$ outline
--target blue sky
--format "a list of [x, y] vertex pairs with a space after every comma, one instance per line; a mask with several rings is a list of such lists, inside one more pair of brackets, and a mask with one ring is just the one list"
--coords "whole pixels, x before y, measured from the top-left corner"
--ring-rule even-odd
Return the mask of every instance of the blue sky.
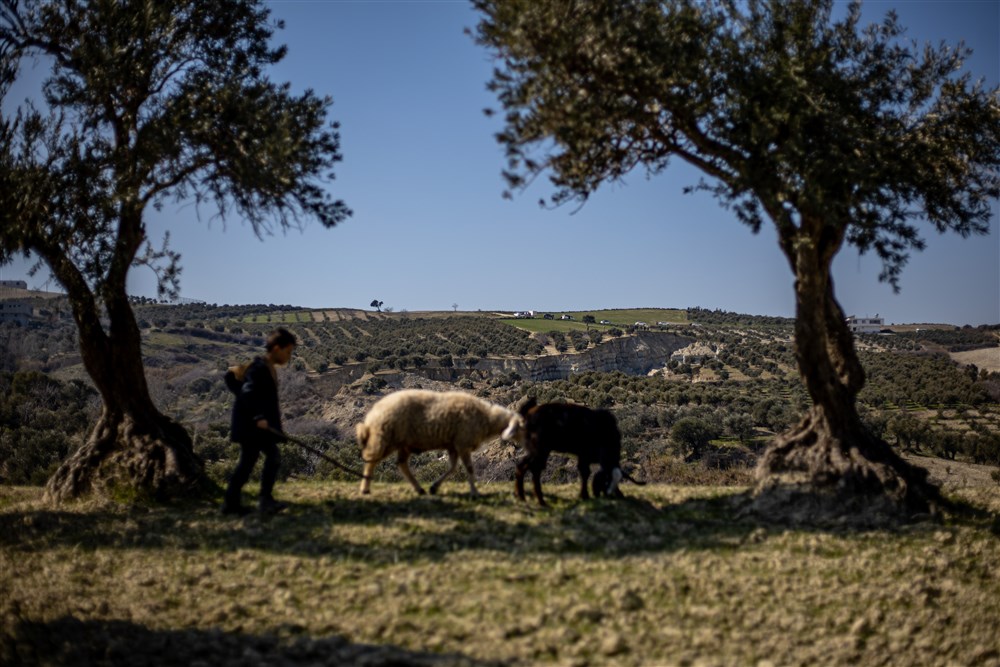
[[[247, 225], [230, 219], [225, 226], [189, 205], [149, 214], [150, 237], [157, 240], [169, 228], [174, 249], [182, 253], [181, 295], [214, 303], [269, 303], [321, 307], [366, 307], [375, 297], [398, 311], [504, 309], [569, 310], [638, 307], [707, 307], [763, 315], [793, 315], [792, 275], [768, 225], [756, 237], [706, 194], [684, 195], [682, 189], [700, 176], [678, 161], [656, 179], [636, 172], [622, 185], [603, 188], [582, 208], [541, 209], [537, 201], [551, 192], [542, 179], [512, 201], [502, 199], [502, 151], [493, 137], [501, 125], [481, 112], [496, 102], [485, 89], [493, 64], [462, 30], [478, 20], [465, 0], [273, 0], [268, 6], [287, 26], [275, 36], [290, 49], [272, 77], [333, 97], [331, 118], [341, 122], [343, 160], [330, 190], [354, 209], [354, 216], [332, 230], [315, 224], [258, 240]], [[1000, 322], [1000, 238], [995, 205], [991, 235], [967, 239], [926, 229], [927, 250], [913, 255], [903, 273], [899, 295], [877, 280], [879, 261], [845, 247], [834, 264], [837, 297], [847, 314], [884, 317], [887, 323], [943, 322], [974, 325]], [[877, 22], [892, 7], [917, 42], [964, 41], [975, 50], [968, 69], [994, 86], [1000, 78], [1000, 0], [885, 0], [864, 3], [866, 19]], [[132, 271], [130, 290], [136, 294], [155, 294], [153, 272], [140, 266]], [[0, 270], [3, 279], [25, 278], [27, 263], [18, 260]], [[42, 286], [45, 275], [27, 278], [30, 286]]]

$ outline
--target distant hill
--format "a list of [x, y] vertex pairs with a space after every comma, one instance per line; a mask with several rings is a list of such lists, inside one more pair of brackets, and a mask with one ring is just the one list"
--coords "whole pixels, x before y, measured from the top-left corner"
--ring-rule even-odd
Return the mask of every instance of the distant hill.
[[28, 289], [22, 289], [10, 287], [0, 287], [0, 300], [19, 299], [49, 299], [65, 297], [65, 293], [44, 291]]

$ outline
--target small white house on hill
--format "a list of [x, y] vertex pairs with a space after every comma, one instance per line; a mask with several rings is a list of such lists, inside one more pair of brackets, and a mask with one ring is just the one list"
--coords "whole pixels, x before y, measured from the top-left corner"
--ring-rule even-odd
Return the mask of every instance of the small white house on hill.
[[16, 322], [25, 326], [33, 314], [33, 308], [27, 302], [14, 300], [8, 301], [0, 301], [0, 322]]
[[859, 318], [852, 315], [846, 318], [846, 322], [849, 328], [852, 333], [862, 333], [866, 334], [873, 333], [880, 333], [884, 326], [884, 318], [880, 318], [877, 313], [874, 318]]

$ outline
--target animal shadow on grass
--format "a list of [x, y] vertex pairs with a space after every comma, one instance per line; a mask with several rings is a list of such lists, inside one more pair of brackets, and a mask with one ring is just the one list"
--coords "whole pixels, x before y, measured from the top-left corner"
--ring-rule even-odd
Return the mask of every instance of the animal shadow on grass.
[[638, 498], [581, 501], [552, 496], [552, 507], [541, 511], [514, 500], [506, 490], [487, 493], [474, 500], [464, 494], [388, 499], [336, 495], [307, 502], [298, 499], [282, 514], [272, 518], [253, 514], [245, 518], [221, 517], [215, 507], [201, 505], [161, 508], [75, 511], [54, 509], [34, 509], [0, 513], [0, 547], [28, 553], [70, 545], [88, 548], [217, 550], [225, 553], [240, 548], [304, 556], [341, 556], [379, 562], [432, 558], [463, 549], [492, 550], [504, 553], [591, 553], [613, 557], [637, 553], [730, 544], [754, 530], [754, 523], [736, 519], [726, 497], [658, 506]]
[[314, 665], [347, 665], [362, 664], [374, 667], [406, 666], [421, 667], [499, 667], [503, 662], [482, 661], [460, 654], [437, 654], [411, 651], [396, 646], [353, 643], [336, 635], [316, 638], [303, 635], [294, 627], [280, 629], [278, 634], [253, 635], [212, 629], [155, 630], [131, 622], [119, 620], [80, 620], [73, 617], [63, 617], [47, 622], [19, 619], [10, 627], [0, 627], [0, 663], [13, 666], [50, 665], [78, 666], [103, 665], [117, 667], [206, 664], [213, 665], [247, 664]]
[[[391, 544], [393, 559], [435, 557], [452, 551], [471, 550], [493, 550], [508, 554], [548, 553], [557, 554], [588, 553], [596, 556], [615, 557], [644, 553], [739, 544], [759, 526], [755, 521], [737, 518], [733, 496], [698, 499], [660, 506], [641, 498], [576, 500], [551, 495], [551, 507], [541, 508], [515, 500], [505, 489], [473, 499], [466, 496], [423, 497], [400, 500], [366, 500], [361, 502], [348, 498], [329, 499], [325, 504], [336, 524], [391, 526], [395, 521], [408, 524], [405, 539]], [[372, 545], [367, 558], [380, 559], [378, 546]]]

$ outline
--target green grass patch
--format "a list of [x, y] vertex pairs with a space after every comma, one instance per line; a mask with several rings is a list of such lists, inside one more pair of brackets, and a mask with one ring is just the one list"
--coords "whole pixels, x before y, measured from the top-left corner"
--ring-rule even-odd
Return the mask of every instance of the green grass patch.
[[[524, 330], [534, 333], [547, 333], [553, 331], [563, 332], [563, 333], [576, 330], [583, 331], [587, 330], [587, 325], [578, 321], [547, 320], [537, 318], [533, 319], [520, 319], [500, 320], [515, 327]], [[592, 328], [607, 329], [611, 326], [591, 325]]]
[[145, 345], [164, 347], [176, 347], [186, 345], [186, 339], [182, 336], [175, 334], [171, 334], [160, 331], [151, 331], [145, 335], [144, 340]]

